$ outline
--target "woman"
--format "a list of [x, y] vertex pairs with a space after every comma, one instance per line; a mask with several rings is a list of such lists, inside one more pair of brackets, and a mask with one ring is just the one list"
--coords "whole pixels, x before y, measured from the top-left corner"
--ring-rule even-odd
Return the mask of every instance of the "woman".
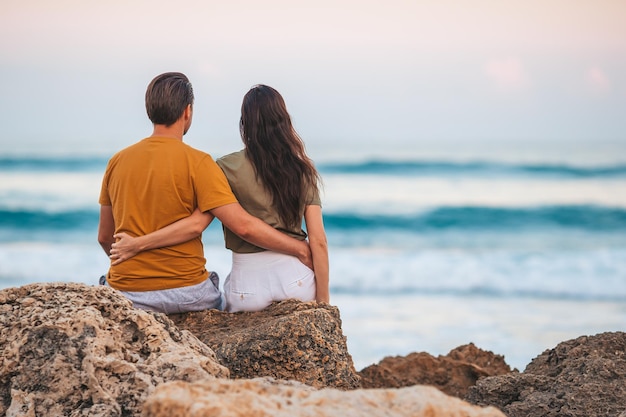
[[[257, 311], [266, 307], [274, 301], [295, 298], [305, 301], [329, 302], [329, 274], [328, 251], [321, 210], [319, 191], [320, 176], [305, 151], [303, 142], [293, 127], [282, 96], [273, 88], [263, 85], [256, 85], [244, 97], [241, 109], [240, 132], [245, 149], [220, 158], [217, 162], [224, 172], [239, 203], [250, 213], [277, 229], [300, 240], [306, 239], [307, 235], [302, 229], [302, 219], [306, 225], [313, 261], [313, 270], [302, 264], [294, 257], [262, 249], [243, 240], [228, 229], [224, 228], [225, 246], [232, 251], [232, 269], [224, 284], [224, 291], [227, 311]], [[141, 251], [171, 244], [172, 235], [188, 236], [197, 226], [200, 216], [211, 216], [205, 213], [195, 212], [190, 216], [149, 235], [135, 238], [122, 234], [115, 237], [120, 239], [112, 246], [111, 257], [116, 264]]]

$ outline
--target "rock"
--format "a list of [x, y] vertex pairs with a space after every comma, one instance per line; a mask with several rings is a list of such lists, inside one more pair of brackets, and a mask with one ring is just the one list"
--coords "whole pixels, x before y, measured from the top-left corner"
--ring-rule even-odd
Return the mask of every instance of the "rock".
[[304, 303], [293, 299], [274, 303], [261, 312], [249, 312], [229, 313], [213, 310], [169, 316], [180, 328], [188, 330], [214, 350], [221, 364], [229, 368], [232, 378], [253, 378], [263, 376], [284, 380], [295, 380], [317, 388], [328, 387], [344, 389], [352, 389], [360, 387], [360, 380], [347, 349], [346, 338], [342, 332], [340, 315], [337, 307], [313, 302]]
[[483, 408], [471, 405], [457, 398], [447, 396], [435, 388], [423, 386], [416, 386], [399, 389], [381, 389], [345, 391], [330, 388], [318, 390], [306, 385], [257, 378], [248, 380], [219, 380], [192, 382], [169, 382], [161, 385], [153, 392], [144, 405], [142, 417], [168, 417], [175, 416], [198, 417], [249, 417], [289, 417], [293, 416], [310, 417], [358, 417], [362, 416], [375, 417], [454, 417], [505, 417], [500, 411], [492, 407]]
[[177, 328], [166, 316], [134, 309], [129, 301], [109, 287], [74, 284], [34, 284], [0, 291], [0, 415], [15, 416], [137, 416], [145, 399], [159, 383], [175, 380], [192, 381], [216, 377], [228, 377], [228, 370], [217, 363], [214, 353], [192, 335]]
[[475, 387], [470, 388], [466, 399], [475, 404], [497, 406], [510, 417], [561, 416], [578, 417], [626, 415], [626, 332], [615, 332], [581, 337], [561, 343], [553, 349], [547, 350], [533, 360], [522, 373], [513, 373], [508, 375], [491, 377], [480, 380]]
[[413, 353], [403, 357], [386, 357], [378, 364], [369, 366], [360, 372], [363, 388], [396, 388], [417, 385], [432, 385], [447, 394], [461, 398], [465, 396], [469, 387], [474, 385], [479, 378], [510, 373], [511, 369], [505, 362], [503, 356], [479, 349], [472, 343], [455, 348], [448, 355], [435, 357], [425, 352]]

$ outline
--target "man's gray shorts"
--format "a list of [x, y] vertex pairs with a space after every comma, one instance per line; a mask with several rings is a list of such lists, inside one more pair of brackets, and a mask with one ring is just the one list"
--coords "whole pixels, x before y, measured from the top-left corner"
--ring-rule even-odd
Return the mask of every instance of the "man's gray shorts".
[[[133, 306], [140, 309], [170, 314], [211, 309], [223, 310], [223, 297], [219, 289], [219, 277], [215, 272], [211, 272], [206, 280], [197, 285], [161, 290], [136, 292], [122, 291], [118, 291], [133, 302]], [[104, 276], [100, 278], [100, 284], [108, 285]]]

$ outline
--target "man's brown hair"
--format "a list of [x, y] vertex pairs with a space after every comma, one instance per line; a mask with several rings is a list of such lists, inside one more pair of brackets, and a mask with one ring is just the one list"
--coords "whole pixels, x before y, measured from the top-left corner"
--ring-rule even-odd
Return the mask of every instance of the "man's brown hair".
[[193, 105], [194, 99], [193, 89], [189, 80], [184, 74], [176, 72], [169, 72], [157, 76], [151, 82], [147, 88], [145, 98], [146, 110], [149, 118], [153, 124], [169, 126], [175, 123], [182, 115], [185, 109], [189, 105]]

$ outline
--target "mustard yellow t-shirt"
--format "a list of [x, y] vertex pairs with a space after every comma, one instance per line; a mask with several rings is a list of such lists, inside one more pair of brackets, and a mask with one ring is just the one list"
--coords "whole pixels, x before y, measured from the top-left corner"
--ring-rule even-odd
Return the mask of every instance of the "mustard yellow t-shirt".
[[[117, 153], [110, 159], [104, 177], [99, 201], [101, 205], [111, 205], [115, 224], [115, 232], [125, 232], [132, 236], [144, 235], [188, 216], [198, 207], [203, 211], [237, 202], [223, 173], [210, 155], [195, 149], [177, 139], [157, 137], [149, 137]], [[114, 288], [126, 291], [144, 291], [174, 288], [198, 284], [207, 278], [202, 241], [200, 237], [181, 244], [143, 252], [132, 258], [110, 268], [106, 281]]]
[[[261, 182], [257, 180], [253, 165], [245, 155], [246, 151], [242, 150], [219, 158], [216, 162], [222, 169], [238, 201], [247, 212], [263, 221], [278, 230], [290, 236], [300, 240], [306, 239], [307, 235], [300, 225], [293, 227], [287, 227], [273, 207], [271, 195], [267, 191]], [[242, 239], [224, 226], [225, 247], [237, 253], [249, 253], [260, 252], [265, 250]], [[305, 205], [300, 208], [300, 218], [303, 218], [306, 205], [321, 205], [319, 194], [316, 187], [310, 187], [306, 191]]]

